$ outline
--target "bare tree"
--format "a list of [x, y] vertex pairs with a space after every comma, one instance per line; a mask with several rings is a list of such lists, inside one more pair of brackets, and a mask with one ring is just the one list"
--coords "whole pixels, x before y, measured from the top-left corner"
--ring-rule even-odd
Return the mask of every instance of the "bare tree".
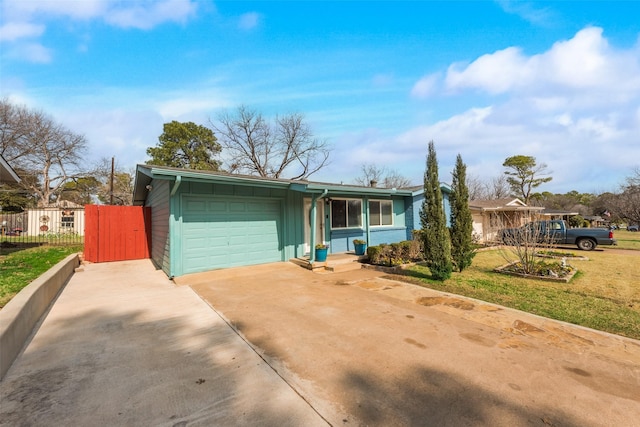
[[552, 250], [557, 246], [555, 242], [553, 230], [547, 229], [547, 227], [551, 227], [551, 223], [543, 221], [531, 222], [521, 227], [514, 227], [515, 224], [509, 223], [507, 217], [503, 216], [500, 218], [504, 221], [499, 225], [501, 229], [499, 235], [504, 245], [500, 252], [501, 256], [509, 263], [515, 263], [515, 270], [524, 274], [540, 275], [539, 266], [542, 261], [539, 256], [540, 252]]
[[382, 182], [383, 178], [386, 173], [386, 168], [382, 167], [372, 163], [363, 163], [360, 168], [361, 172], [359, 176], [354, 179], [355, 183], [364, 186], [375, 186], [379, 183]]
[[5, 97], [0, 102], [0, 153], [8, 162], [12, 163], [18, 158], [26, 154], [30, 148], [27, 143], [27, 138], [31, 121], [32, 112], [23, 106], [17, 106], [12, 104]]
[[305, 179], [325, 166], [328, 162], [330, 152], [328, 143], [314, 138], [309, 126], [304, 120], [304, 115], [296, 113], [276, 117], [273, 124], [266, 121], [261, 114], [244, 106], [240, 106], [233, 114], [225, 112], [218, 117], [218, 125], [211, 123], [218, 135], [220, 144], [223, 148], [223, 155], [228, 158], [228, 170], [233, 173], [243, 173], [265, 177], [282, 178], [286, 175], [292, 179]]
[[505, 175], [499, 175], [494, 177], [490, 178], [485, 181], [476, 176], [467, 176], [467, 184], [469, 191], [470, 200], [495, 200], [509, 197], [511, 193], [510, 187]]
[[500, 175], [490, 179], [486, 186], [487, 198], [492, 200], [506, 198], [511, 195], [511, 190], [508, 182], [506, 176]]
[[390, 170], [386, 175], [383, 181], [383, 188], [405, 188], [411, 186], [411, 181], [403, 176], [396, 170]]
[[640, 224], [640, 167], [636, 167], [632, 172], [632, 174], [626, 178], [626, 181], [622, 188], [622, 192], [612, 199], [613, 209], [618, 217], [625, 219], [632, 223]]
[[468, 189], [469, 195], [469, 200], [481, 200], [486, 199], [485, 194], [485, 184], [478, 176], [469, 174], [467, 175], [466, 184]]
[[365, 163], [361, 165], [361, 174], [354, 179], [355, 183], [364, 186], [376, 186], [379, 184], [384, 188], [405, 188], [411, 186], [411, 181], [403, 176], [397, 170], [390, 170], [372, 163]]
[[40, 206], [48, 206], [62, 191], [65, 183], [74, 177], [80, 176], [81, 163], [86, 146], [86, 141], [84, 137], [69, 130], [41, 111], [36, 111], [14, 106], [5, 100], [1, 100], [0, 117], [0, 132], [2, 153], [13, 164], [14, 168], [32, 179], [25, 179], [21, 183], [25, 189], [35, 195]]
[[[114, 161], [113, 176], [113, 181], [111, 180], [112, 163], [112, 159], [106, 158], [102, 158], [96, 165], [92, 174], [100, 183], [98, 190], [96, 195], [101, 202], [106, 204], [123, 205], [131, 205], [133, 202], [133, 187], [135, 175], [135, 169], [126, 170]], [[113, 186], [110, 184], [113, 182]]]

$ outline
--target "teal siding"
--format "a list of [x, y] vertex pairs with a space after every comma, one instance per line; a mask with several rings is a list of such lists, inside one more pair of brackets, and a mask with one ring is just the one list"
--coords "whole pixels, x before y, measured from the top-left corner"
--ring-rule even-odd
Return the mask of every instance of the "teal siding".
[[146, 205], [151, 207], [152, 217], [151, 258], [155, 264], [169, 276], [171, 276], [169, 260], [169, 250], [170, 246], [169, 229], [169, 219], [170, 215], [169, 202], [169, 182], [162, 180], [154, 180], [152, 183], [153, 190], [149, 193]]
[[182, 223], [180, 236], [182, 243], [180, 274], [184, 274], [215, 269], [280, 261], [284, 261], [283, 248], [283, 216], [281, 199], [229, 196], [182, 195]]
[[194, 272], [236, 266], [288, 260], [303, 255], [304, 243], [303, 202], [301, 193], [284, 190], [241, 185], [219, 184], [200, 182], [182, 182], [171, 202], [171, 234], [173, 238], [171, 249], [171, 276], [177, 276]]

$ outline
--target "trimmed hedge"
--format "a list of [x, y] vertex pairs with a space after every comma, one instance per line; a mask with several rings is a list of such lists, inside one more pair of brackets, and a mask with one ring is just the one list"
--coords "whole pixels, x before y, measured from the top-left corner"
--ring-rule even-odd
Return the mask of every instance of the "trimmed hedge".
[[395, 266], [423, 260], [422, 241], [417, 240], [403, 241], [398, 243], [386, 244], [381, 244], [377, 246], [371, 246], [367, 248], [368, 263], [375, 265], [390, 266]]

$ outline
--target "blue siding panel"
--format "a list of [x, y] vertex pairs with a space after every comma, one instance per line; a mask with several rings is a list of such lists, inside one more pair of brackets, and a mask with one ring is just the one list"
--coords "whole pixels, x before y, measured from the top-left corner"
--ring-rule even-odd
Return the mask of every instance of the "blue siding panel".
[[388, 228], [372, 229], [370, 234], [371, 236], [370, 246], [374, 246], [378, 245], [382, 243], [395, 243], [407, 240], [407, 227], [394, 227], [392, 228]]

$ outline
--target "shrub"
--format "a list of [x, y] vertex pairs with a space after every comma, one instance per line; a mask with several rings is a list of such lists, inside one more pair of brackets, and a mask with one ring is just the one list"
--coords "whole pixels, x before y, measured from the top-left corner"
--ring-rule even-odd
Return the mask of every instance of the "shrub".
[[377, 265], [383, 264], [381, 263], [382, 247], [380, 246], [371, 246], [367, 248], [367, 255], [369, 262], [369, 263]]
[[386, 244], [382, 244], [378, 246], [371, 246], [367, 248], [368, 263], [376, 265], [395, 266], [421, 260], [422, 250], [421, 252], [420, 241], [413, 240], [411, 241], [403, 241], [398, 243]]

